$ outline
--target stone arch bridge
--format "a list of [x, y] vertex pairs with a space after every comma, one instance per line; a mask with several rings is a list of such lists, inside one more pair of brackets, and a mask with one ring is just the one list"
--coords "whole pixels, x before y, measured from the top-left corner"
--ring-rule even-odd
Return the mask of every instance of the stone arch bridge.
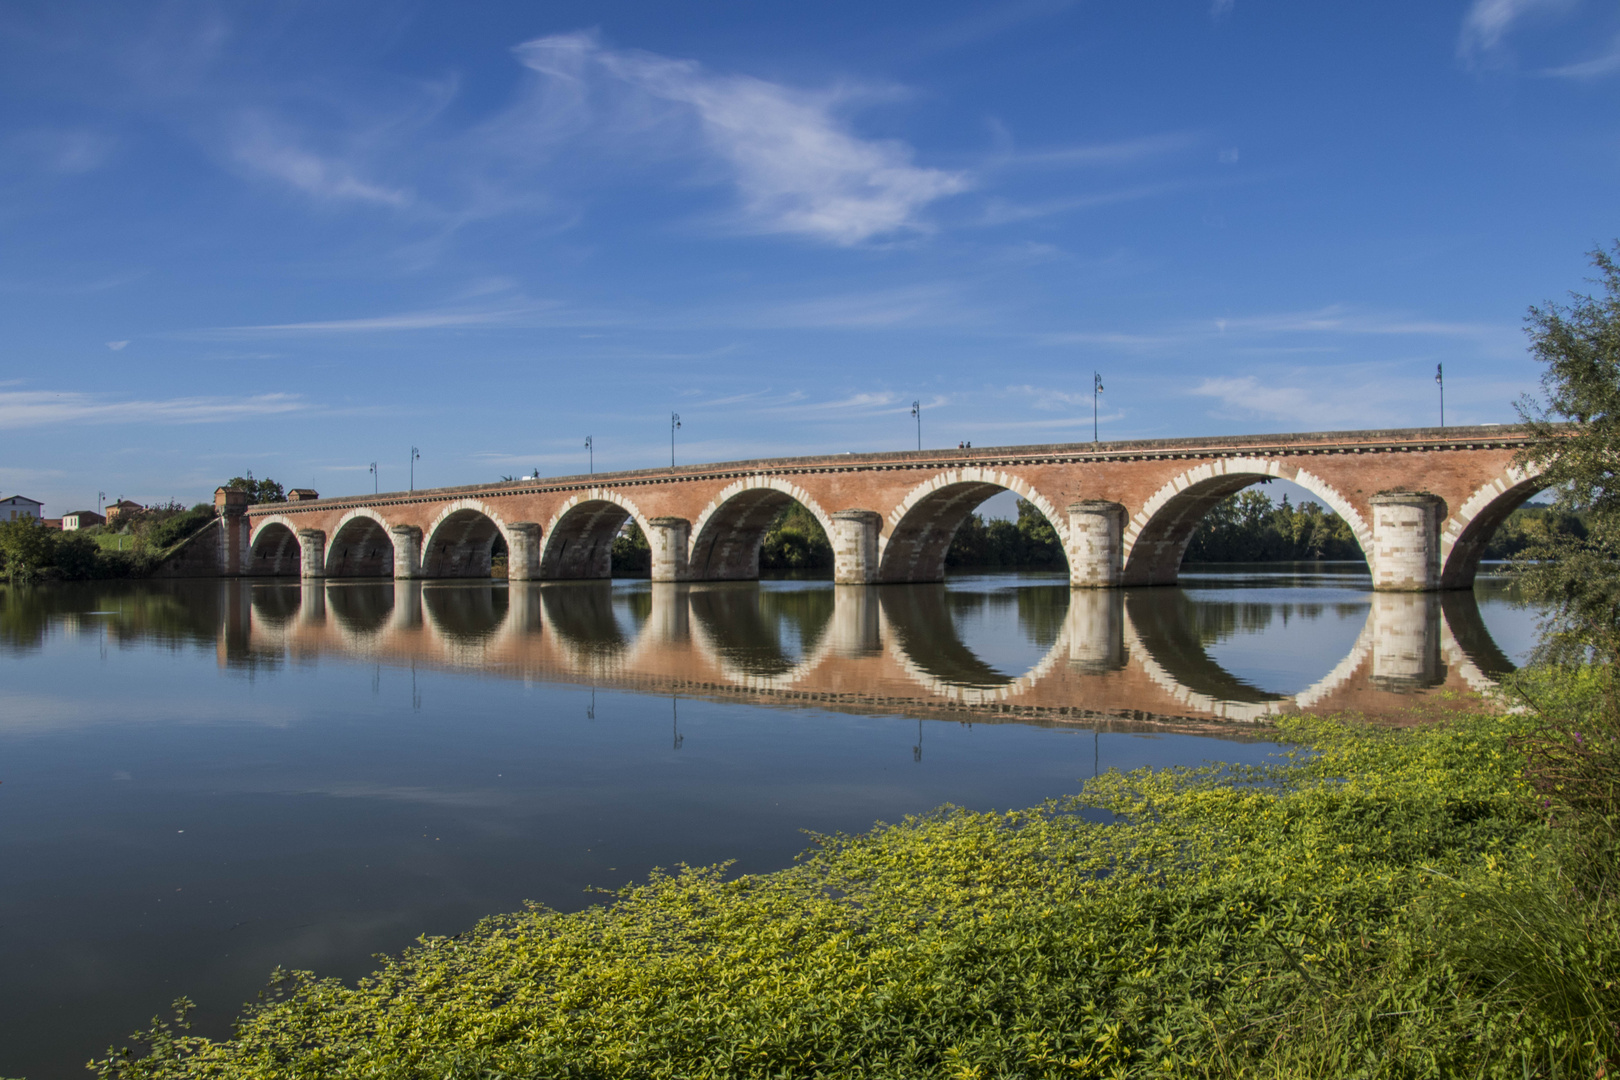
[[655, 582], [757, 579], [762, 535], [789, 500], [801, 502], [824, 526], [835, 550], [835, 581], [847, 584], [938, 581], [943, 577], [945, 555], [960, 524], [987, 498], [1008, 489], [1034, 504], [1062, 539], [1074, 587], [1172, 584], [1197, 523], [1218, 501], [1250, 485], [1280, 478], [1300, 484], [1348, 523], [1367, 558], [1377, 590], [1405, 591], [1471, 587], [1484, 546], [1503, 519], [1544, 485], [1514, 462], [1528, 440], [1517, 427], [1484, 426], [1140, 441], [786, 458], [531, 480], [329, 499], [310, 496], [282, 504], [246, 505], [244, 493], [223, 489], [215, 494], [221, 518], [190, 558], [190, 571], [253, 576], [440, 578], [488, 577], [496, 538], [504, 540], [512, 581], [608, 578], [612, 540], [631, 518], [649, 538]]

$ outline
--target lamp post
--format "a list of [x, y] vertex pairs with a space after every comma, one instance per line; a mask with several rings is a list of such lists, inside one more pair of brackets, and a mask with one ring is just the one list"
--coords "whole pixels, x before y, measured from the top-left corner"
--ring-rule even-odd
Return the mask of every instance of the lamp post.
[[1435, 380], [1439, 388], [1440, 410], [1440, 427], [1445, 428], [1444, 411], [1444, 396], [1443, 365], [1438, 363], [1437, 364]]
[[103, 516], [103, 508], [106, 496], [105, 491], [98, 491], [97, 495], [98, 499], [98, 508], [97, 512], [98, 516]]
[[413, 445], [410, 451], [410, 491], [414, 492], [414, 462], [420, 458], [420, 450]]
[[920, 404], [920, 400], [914, 400], [911, 407], [911, 414], [916, 421], [917, 441], [917, 449], [921, 451], [920, 417], [921, 409]]
[[1099, 441], [1098, 428], [1098, 398], [1104, 387], [1099, 373], [1094, 371], [1094, 443]]
[[588, 452], [588, 475], [594, 475], [594, 456], [593, 437], [588, 435], [585, 441], [584, 445]]
[[682, 427], [681, 419], [678, 413], [671, 412], [671, 463], [672, 469], [675, 465], [675, 431]]
[[369, 464], [369, 470], [374, 479], [374, 495], [378, 493], [379, 489], [378, 466], [378, 462], [374, 461]]

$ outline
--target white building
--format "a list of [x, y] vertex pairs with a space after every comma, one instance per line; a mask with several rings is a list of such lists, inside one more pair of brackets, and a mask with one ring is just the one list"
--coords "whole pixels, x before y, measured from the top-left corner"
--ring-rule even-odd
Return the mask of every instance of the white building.
[[104, 519], [98, 512], [85, 510], [74, 512], [64, 515], [62, 519], [62, 527], [64, 531], [73, 531], [93, 525], [104, 524]]
[[19, 495], [0, 499], [0, 521], [10, 521], [20, 519], [32, 519], [37, 520], [42, 517], [42, 503]]

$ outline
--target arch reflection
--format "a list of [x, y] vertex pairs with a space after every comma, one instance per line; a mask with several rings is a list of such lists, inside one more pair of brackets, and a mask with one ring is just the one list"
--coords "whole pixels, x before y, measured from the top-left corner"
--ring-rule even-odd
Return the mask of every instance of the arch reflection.
[[[1179, 589], [1072, 590], [1060, 585], [953, 589], [943, 585], [775, 587], [754, 583], [607, 583], [402, 583], [255, 584], [250, 601], [224, 607], [221, 619], [243, 622], [242, 632], [222, 634], [223, 647], [311, 652], [322, 650], [551, 680], [617, 684], [640, 690], [701, 687], [703, 693], [754, 692], [881, 708], [982, 707], [1252, 721], [1289, 711], [1401, 711], [1425, 693], [1487, 691], [1514, 665], [1492, 639], [1472, 594], [1343, 593], [1319, 604], [1321, 592], [1290, 602], [1232, 590], [1216, 603]], [[1293, 634], [1284, 617], [1333, 620], [1344, 654], [1295, 661], [1303, 687], [1282, 692], [1222, 663], [1223, 643], [1244, 644], [1245, 633]]]

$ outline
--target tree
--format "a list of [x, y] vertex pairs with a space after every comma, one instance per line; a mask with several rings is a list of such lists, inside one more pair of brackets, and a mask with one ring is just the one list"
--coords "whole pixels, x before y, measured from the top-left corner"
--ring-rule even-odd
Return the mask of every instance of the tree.
[[226, 487], [247, 491], [252, 502], [258, 504], [287, 502], [283, 486], [280, 483], [268, 478], [256, 480], [250, 470], [245, 476], [234, 477], [226, 483]]
[[32, 518], [19, 518], [0, 523], [0, 553], [8, 578], [12, 581], [29, 581], [53, 563], [55, 532]]
[[1589, 254], [1604, 295], [1571, 294], [1569, 303], [1530, 308], [1526, 321], [1533, 355], [1544, 365], [1541, 382], [1546, 398], [1545, 406], [1527, 397], [1520, 400], [1517, 409], [1531, 436], [1531, 444], [1520, 456], [1521, 464], [1541, 468], [1544, 481], [1555, 491], [1555, 510], [1581, 518], [1584, 530], [1544, 530], [1516, 556], [1516, 570], [1527, 597], [1547, 604], [1540, 658], [1556, 662], [1595, 660], [1606, 666], [1620, 659], [1620, 485], [1615, 474], [1620, 466], [1620, 245], [1618, 241], [1609, 253], [1599, 248]]

